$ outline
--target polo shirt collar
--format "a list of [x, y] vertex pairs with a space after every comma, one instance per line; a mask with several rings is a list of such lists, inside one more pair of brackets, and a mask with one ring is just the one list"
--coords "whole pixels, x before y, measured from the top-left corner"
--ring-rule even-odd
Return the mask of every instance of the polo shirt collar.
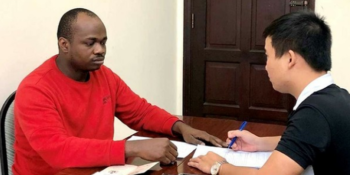
[[308, 97], [315, 92], [316, 92], [325, 88], [334, 83], [332, 76], [328, 73], [326, 74], [321, 76], [314, 80], [305, 87], [299, 96], [295, 105], [293, 108], [293, 110], [296, 110], [301, 103]]

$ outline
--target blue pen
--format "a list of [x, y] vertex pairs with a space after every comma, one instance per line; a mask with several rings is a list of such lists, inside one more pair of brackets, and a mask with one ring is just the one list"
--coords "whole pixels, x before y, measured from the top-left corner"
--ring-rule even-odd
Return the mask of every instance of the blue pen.
[[[231, 141], [229, 145], [228, 144], [228, 148], [231, 148], [235, 141], [236, 141], [237, 137], [234, 137]], [[241, 132], [243, 130], [247, 123], [247, 121], [244, 121], [241, 125], [239, 129]]]

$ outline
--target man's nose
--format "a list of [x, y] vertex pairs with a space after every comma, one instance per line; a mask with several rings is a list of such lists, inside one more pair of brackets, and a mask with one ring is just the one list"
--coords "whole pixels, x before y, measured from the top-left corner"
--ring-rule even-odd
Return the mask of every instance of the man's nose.
[[106, 46], [101, 44], [96, 44], [94, 50], [94, 54], [100, 54], [104, 55], [106, 51]]

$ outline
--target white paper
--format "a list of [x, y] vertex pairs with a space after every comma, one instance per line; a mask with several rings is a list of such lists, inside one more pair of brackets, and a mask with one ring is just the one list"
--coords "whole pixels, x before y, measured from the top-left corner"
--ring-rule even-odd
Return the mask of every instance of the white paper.
[[[261, 168], [265, 163], [272, 153], [273, 152], [254, 152], [234, 151], [232, 150], [227, 148], [223, 148], [207, 146], [198, 145], [196, 151], [193, 156], [193, 158], [198, 157], [198, 156], [207, 154], [207, 152], [211, 151], [223, 157], [227, 160], [227, 162], [236, 166], [250, 167], [257, 168]], [[312, 175], [314, 174], [312, 166], [308, 166], [302, 174], [303, 175]]]
[[114, 166], [110, 166], [99, 172], [94, 173], [93, 175], [133, 175], [140, 174], [144, 173], [150, 169], [154, 166], [158, 164], [160, 162], [154, 162], [139, 166], [133, 165], [127, 165], [129, 164], [124, 165]]
[[215, 147], [198, 145], [195, 153], [193, 157], [197, 157], [200, 155], [204, 155], [209, 151], [215, 152], [216, 153], [223, 157], [231, 164], [238, 166], [253, 167], [258, 168], [262, 167], [271, 154], [273, 152], [252, 152], [236, 151], [226, 148]]
[[201, 155], [206, 155], [207, 153], [207, 152], [211, 151], [221, 156], [222, 157], [226, 157], [226, 153], [227, 154], [232, 150], [225, 148], [215, 147], [200, 145], [198, 145], [196, 150], [193, 156], [193, 158], [197, 157]]
[[[172, 143], [176, 145], [178, 154], [178, 158], [184, 158], [190, 154], [195, 148], [196, 150], [196, 146], [191, 144], [185, 143], [186, 142], [175, 141], [171, 140]], [[132, 136], [128, 141], [139, 140], [152, 139], [149, 137], [143, 137], [137, 136]]]
[[228, 162], [234, 165], [239, 166], [251, 167], [260, 168], [263, 166], [272, 153], [273, 152], [249, 152], [235, 151], [231, 151], [226, 155], [226, 159], [229, 160]]

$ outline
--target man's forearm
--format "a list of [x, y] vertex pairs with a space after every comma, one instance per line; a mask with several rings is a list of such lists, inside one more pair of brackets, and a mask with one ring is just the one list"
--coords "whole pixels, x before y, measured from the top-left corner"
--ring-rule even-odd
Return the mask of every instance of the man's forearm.
[[258, 147], [258, 151], [273, 151], [277, 146], [277, 145], [281, 138], [281, 136], [273, 136], [271, 137], [261, 137], [259, 142], [260, 142]]
[[180, 120], [177, 121], [173, 124], [172, 129], [173, 134], [182, 134], [182, 129], [185, 127], [190, 127], [188, 126]]
[[220, 175], [256, 175], [258, 173], [258, 169], [247, 167], [240, 167], [229, 164], [224, 164], [220, 167], [219, 174]]

